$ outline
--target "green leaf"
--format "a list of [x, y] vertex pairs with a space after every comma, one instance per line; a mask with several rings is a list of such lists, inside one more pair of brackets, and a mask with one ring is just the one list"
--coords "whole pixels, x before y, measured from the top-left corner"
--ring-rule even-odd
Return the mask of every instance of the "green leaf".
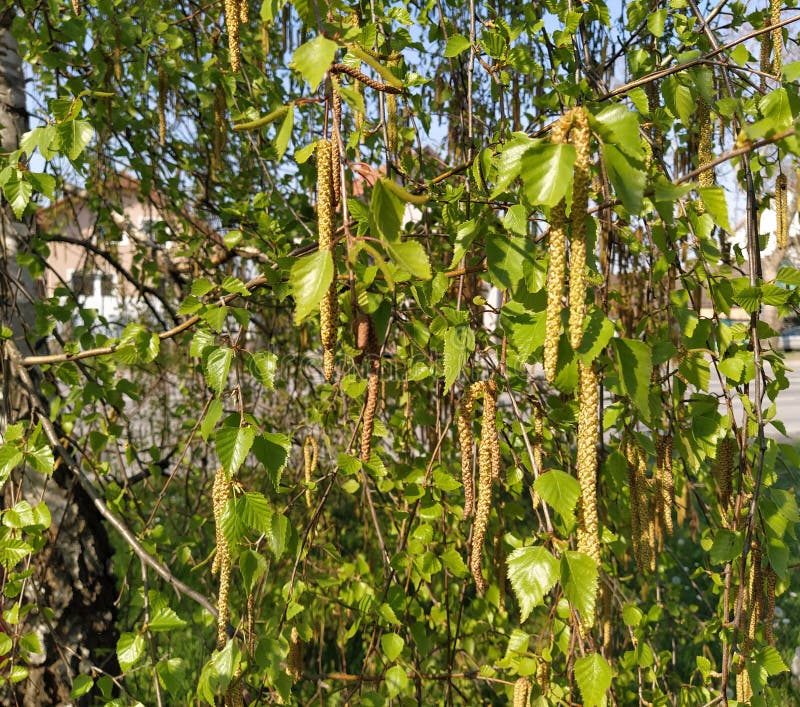
[[468, 569], [460, 553], [456, 550], [451, 548], [440, 555], [440, 559], [447, 569], [456, 577], [460, 578], [465, 577], [468, 573]]
[[398, 242], [400, 241], [386, 243], [386, 249], [392, 259], [397, 265], [418, 279], [427, 280], [431, 278], [431, 271], [429, 259], [422, 244], [416, 241], [410, 241]]
[[645, 421], [650, 419], [649, 398], [649, 388], [652, 369], [652, 349], [646, 344], [638, 340], [615, 338], [611, 341], [616, 355], [617, 370], [623, 390], [629, 397]]
[[561, 559], [561, 582], [565, 595], [587, 625], [591, 625], [594, 621], [598, 582], [598, 569], [593, 559], [585, 553], [574, 551], [565, 551]]
[[495, 163], [497, 174], [495, 180], [495, 185], [490, 198], [495, 199], [506, 190], [511, 183], [520, 175], [523, 165], [523, 157], [532, 146], [540, 143], [532, 139], [523, 133], [514, 133], [511, 140], [506, 142]]
[[229, 371], [233, 356], [233, 350], [226, 347], [220, 347], [210, 352], [204, 362], [203, 366], [206, 380], [210, 388], [220, 396], [226, 385]]
[[788, 94], [785, 88], [781, 87], [762, 97], [759, 103], [759, 108], [761, 112], [770, 123], [771, 130], [776, 132], [786, 129], [791, 126], [793, 118], [790, 104]]
[[40, 447], [26, 451], [25, 456], [26, 461], [30, 464], [33, 469], [40, 473], [49, 474], [53, 472], [55, 462], [53, 452], [49, 446], [45, 445]]
[[741, 555], [744, 545], [744, 538], [741, 532], [736, 532], [725, 529], [718, 529], [715, 533], [709, 555], [710, 559], [713, 564], [724, 564], [732, 560]]
[[15, 444], [9, 443], [0, 447], [0, 486], [4, 483], [12, 471], [23, 461], [24, 457], [22, 452]]
[[321, 250], [297, 259], [291, 270], [289, 280], [296, 306], [295, 313], [295, 324], [299, 324], [318, 307], [319, 303], [325, 295], [333, 281], [334, 271], [333, 261], [331, 252], [327, 250]]
[[449, 391], [475, 347], [475, 338], [474, 333], [468, 325], [458, 325], [448, 329], [445, 335], [444, 346], [444, 359], [445, 391]]
[[600, 707], [605, 704], [605, 695], [611, 685], [613, 672], [606, 660], [600, 654], [594, 653], [575, 660], [574, 671], [575, 678], [582, 695], [584, 707]]
[[71, 161], [75, 161], [79, 157], [91, 140], [94, 134], [94, 130], [89, 122], [84, 120], [69, 120], [56, 126], [57, 136], [57, 149], [68, 157]]
[[407, 688], [409, 681], [405, 668], [399, 665], [394, 665], [386, 671], [385, 678], [386, 687], [388, 695], [392, 698], [397, 696]]
[[559, 562], [545, 547], [535, 546], [529, 546], [515, 549], [508, 557], [507, 563], [508, 567], [507, 571], [508, 577], [520, 606], [520, 622], [526, 621], [534, 608], [542, 604], [545, 596], [555, 585], [559, 578]]
[[310, 85], [312, 91], [316, 90], [333, 61], [338, 48], [337, 44], [321, 35], [320, 35], [302, 45], [295, 50], [290, 67], [299, 72]]
[[633, 215], [638, 214], [641, 209], [647, 176], [640, 162], [633, 160], [628, 157], [614, 145], [604, 143], [602, 147], [603, 160], [610, 180], [615, 192], [628, 212]]
[[286, 547], [286, 541], [289, 534], [289, 523], [287, 517], [280, 513], [274, 513], [272, 517], [271, 527], [267, 535], [267, 543], [271, 551], [276, 559], [280, 559]]
[[444, 53], [444, 58], [449, 58], [454, 57], [469, 49], [470, 43], [467, 38], [460, 34], [453, 34], [448, 38]]
[[520, 237], [515, 237], [500, 232], [487, 235], [486, 253], [488, 268], [488, 274], [490, 282], [500, 288], [511, 289], [515, 288], [524, 275], [523, 266], [530, 257], [526, 247], [527, 239]]
[[144, 653], [145, 644], [144, 635], [126, 632], [121, 634], [116, 647], [117, 658], [121, 669], [125, 672], [138, 662]]
[[678, 78], [674, 76], [667, 76], [662, 83], [662, 93], [667, 107], [673, 116], [680, 118], [683, 124], [688, 127], [690, 124], [691, 118], [696, 109], [696, 105], [690, 88], [682, 84]]
[[242, 522], [248, 527], [256, 530], [261, 533], [267, 534], [272, 531], [272, 525], [273, 513], [266, 498], [261, 493], [255, 492], [248, 492], [239, 497], [237, 501], [237, 512]]
[[698, 188], [699, 193], [707, 211], [716, 225], [727, 232], [731, 231], [728, 215], [728, 209], [724, 189], [719, 186]]
[[169, 607], [165, 606], [155, 611], [148, 625], [149, 630], [156, 632], [169, 631], [187, 626], [187, 622], [179, 617], [175, 611]]
[[576, 157], [575, 148], [569, 144], [551, 144], [542, 142], [534, 145], [522, 156], [522, 175], [526, 196], [532, 204], [548, 207], [554, 207], [571, 189], [572, 183], [573, 167]]
[[590, 122], [593, 128], [598, 134], [603, 143], [613, 145], [624, 154], [635, 160], [642, 160], [644, 156], [639, 130], [639, 120], [636, 114], [626, 108], [623, 104], [617, 103], [604, 108], [601, 112], [594, 116], [590, 116]]
[[647, 20], [648, 31], [655, 37], [659, 37], [663, 36], [667, 14], [667, 8], [663, 8], [649, 14]]
[[552, 506], [561, 516], [568, 520], [573, 519], [575, 509], [580, 493], [580, 484], [574, 477], [562, 471], [553, 469], [541, 474], [534, 482], [534, 489], [548, 505]]
[[274, 353], [268, 352], [257, 352], [247, 358], [249, 370], [259, 383], [269, 390], [274, 390], [274, 379], [277, 366], [277, 357]]
[[598, 307], [591, 307], [584, 323], [584, 330], [578, 352], [583, 363], [588, 365], [595, 361], [613, 337], [615, 329], [612, 321]]
[[210, 660], [204, 665], [198, 682], [197, 691], [201, 698], [212, 704], [216, 703], [215, 697], [226, 690], [241, 662], [242, 654], [236, 640], [229, 640], [224, 648], [220, 651], [214, 651]]
[[405, 209], [405, 205], [393, 190], [385, 186], [386, 178], [380, 178], [373, 187], [370, 204], [370, 222], [373, 228], [384, 241], [396, 241], [399, 233]]
[[528, 235], [529, 226], [527, 210], [523, 204], [514, 204], [507, 209], [502, 221], [504, 227], [511, 232], [524, 237]]
[[245, 588], [249, 593], [254, 588], [256, 583], [263, 575], [268, 567], [264, 556], [249, 549], [245, 549], [240, 553], [238, 562]]
[[15, 215], [18, 219], [21, 218], [33, 194], [33, 186], [27, 181], [15, 175], [3, 185], [3, 194], [10, 204]]
[[276, 160], [281, 161], [286, 152], [293, 129], [294, 123], [294, 103], [290, 103], [288, 107], [287, 113], [277, 133], [273, 143], [276, 153]]
[[292, 441], [285, 435], [274, 433], [264, 433], [257, 436], [254, 442], [252, 450], [255, 457], [264, 467], [273, 490], [277, 493], [279, 489], [281, 474], [287, 462]]
[[383, 653], [389, 663], [397, 659], [401, 653], [405, 644], [403, 638], [397, 634], [392, 632], [393, 633], [386, 633], [381, 636], [381, 645]]
[[71, 698], [76, 699], [81, 697], [89, 692], [94, 685], [94, 679], [88, 675], [82, 674], [76, 676], [72, 685]]
[[234, 476], [244, 461], [252, 446], [255, 438], [255, 429], [248, 425], [243, 427], [232, 427], [224, 426], [219, 429], [215, 436], [216, 451], [222, 465], [228, 477]]

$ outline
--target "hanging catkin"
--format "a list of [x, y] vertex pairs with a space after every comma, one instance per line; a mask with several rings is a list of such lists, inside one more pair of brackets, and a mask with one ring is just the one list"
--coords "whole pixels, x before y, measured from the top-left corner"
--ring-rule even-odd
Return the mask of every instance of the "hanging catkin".
[[220, 466], [216, 473], [212, 490], [212, 496], [213, 514], [215, 523], [216, 551], [212, 567], [212, 573], [219, 572], [217, 635], [217, 649], [221, 650], [227, 642], [227, 627], [229, 620], [229, 598], [231, 567], [231, 560], [230, 549], [221, 526], [221, 518], [227, 503], [231, 495], [231, 483], [224, 469]]
[[[397, 96], [393, 93], [389, 93], [385, 95], [385, 102], [386, 118], [387, 148], [390, 153], [396, 153], [398, 146], [398, 115]], [[389, 61], [389, 66], [397, 66], [397, 61]]]
[[[552, 383], [555, 379], [558, 355], [558, 347], [561, 329], [561, 316], [566, 274], [567, 241], [566, 226], [566, 203], [562, 200], [551, 210], [549, 237], [549, 262], [546, 283], [547, 294], [545, 339], [543, 346], [543, 363], [545, 375], [548, 381]], [[572, 120], [572, 112], [561, 117], [554, 126], [550, 136], [551, 142], [557, 144], [565, 142]]]
[[655, 567], [655, 537], [653, 517], [655, 511], [654, 504], [650, 504], [649, 483], [647, 476], [647, 460], [645, 452], [631, 435], [627, 435], [623, 441], [623, 453], [626, 458], [629, 472], [630, 505], [631, 525], [631, 535], [634, 558], [639, 569], [645, 572], [654, 571]]
[[787, 179], [785, 174], [779, 174], [776, 180], [775, 191], [776, 236], [776, 244], [778, 249], [785, 249], [788, 245], [788, 188]]
[[577, 474], [580, 487], [578, 541], [578, 550], [590, 556], [599, 567], [600, 561], [600, 553], [596, 488], [597, 482], [597, 445], [599, 430], [599, 376], [591, 365], [586, 365], [581, 362], [579, 366], [579, 404], [577, 438]]
[[723, 511], [725, 511], [729, 508], [732, 494], [732, 484], [734, 461], [734, 439], [727, 435], [717, 441], [715, 461], [712, 464], [712, 475], [716, 483], [717, 497]]
[[81, 12], [80, 0], [71, 0], [72, 9], [75, 16], [80, 16]]
[[296, 627], [292, 626], [289, 643], [289, 652], [287, 662], [287, 672], [295, 683], [299, 681], [302, 677], [303, 655], [303, 644]]
[[365, 351], [369, 358], [369, 371], [367, 385], [367, 394], [364, 411], [361, 441], [361, 458], [364, 463], [368, 463], [371, 455], [371, 448], [375, 417], [380, 395], [380, 351], [373, 321], [371, 317], [367, 316], [366, 338]]
[[[318, 463], [318, 445], [316, 439], [310, 435], [305, 438], [303, 451], [304, 455], [304, 480], [307, 485], [310, 485]], [[311, 489], [307, 486], [305, 492], [306, 507], [311, 508], [312, 504], [312, 500]]]
[[248, 0], [238, 0], [239, 20], [240, 24], [246, 24], [249, 20], [249, 7]]
[[466, 520], [472, 513], [474, 504], [473, 437], [472, 425], [473, 421], [474, 401], [473, 386], [464, 391], [458, 410], [457, 425], [461, 458], [461, 475], [465, 498], [463, 514], [462, 518]]
[[158, 86], [157, 107], [159, 127], [159, 143], [161, 147], [165, 146], [166, 140], [166, 106], [168, 82], [167, 74], [163, 66], [159, 65], [158, 70]]
[[[538, 402], [534, 402], [532, 409], [532, 422], [533, 428], [532, 451], [534, 470], [533, 468], [534, 478], [537, 478], [543, 471], [543, 434], [544, 426], [543, 413], [541, 407]], [[541, 500], [538, 493], [534, 490], [532, 496], [532, 502], [534, 509], [539, 506]]]
[[[333, 173], [331, 140], [320, 140], [317, 144], [316, 152], [317, 162], [317, 191], [318, 245], [320, 251], [328, 250], [333, 256], [333, 219], [334, 215], [333, 196]], [[320, 303], [320, 321], [323, 350], [323, 371], [326, 381], [332, 380], [334, 370], [334, 355], [337, 339], [338, 317], [338, 300], [335, 274], [328, 290]]]
[[[496, 422], [497, 400], [497, 387], [494, 381], [487, 381], [484, 388], [482, 433], [481, 444], [487, 446], [489, 453], [491, 476], [492, 480], [498, 480], [500, 471], [500, 456], [499, 436]], [[487, 431], [484, 439], [483, 427]]]
[[513, 698], [512, 703], [513, 707], [528, 707], [530, 701], [531, 685], [530, 681], [527, 678], [521, 677], [516, 680], [514, 685]]
[[239, 71], [240, 63], [239, 30], [240, 16], [239, 0], [224, 0], [226, 26], [228, 34], [228, 42], [230, 65], [231, 69], [234, 73]]
[[332, 175], [333, 202], [335, 210], [341, 200], [341, 155], [340, 151], [342, 103], [337, 80], [332, 77], [331, 82], [332, 128], [332, 151], [331, 158], [333, 170]]
[[[777, 27], [772, 30], [773, 59], [772, 60], [772, 72], [776, 77], [780, 77], [782, 70], [783, 31], [781, 27]], [[781, 19], [782, 0], [770, 0], [770, 24], [774, 25], [779, 23]]]
[[[699, 128], [698, 151], [698, 161], [700, 166], [710, 163], [714, 159], [713, 150], [713, 140], [714, 130], [709, 106], [704, 99], [700, 98], [698, 102], [697, 113], [697, 117]], [[710, 187], [714, 185], [715, 181], [715, 173], [713, 168], [709, 168], [702, 171], [698, 176], [698, 182], [700, 187]]]
[[656, 477], [659, 491], [658, 502], [658, 510], [666, 533], [670, 535], [673, 533], [673, 525], [672, 512], [674, 505], [674, 478], [672, 466], [672, 436], [668, 435], [658, 436], [656, 442]]
[[494, 406], [491, 401], [496, 399], [496, 384], [492, 381], [485, 381], [482, 386], [482, 391], [484, 395], [484, 411], [482, 416], [481, 433], [478, 454], [478, 463], [479, 467], [477, 497], [477, 505], [473, 530], [470, 563], [472, 573], [480, 593], [486, 592], [487, 584], [482, 573], [482, 565], [483, 547], [486, 534], [491, 507], [491, 503], [493, 471], [493, 456], [492, 439], [496, 432], [496, 420], [493, 414]]
[[774, 645], [775, 639], [774, 640], [773, 628], [775, 609], [775, 594], [776, 590], [777, 576], [771, 565], [764, 570], [764, 592], [766, 596], [766, 603], [764, 619], [765, 631], [765, 639], [770, 645]]
[[569, 336], [573, 351], [579, 348], [583, 334], [583, 327], [586, 309], [586, 291], [587, 287], [586, 272], [586, 216], [588, 205], [590, 178], [589, 166], [590, 156], [590, 131], [587, 114], [583, 106], [573, 110], [573, 121], [570, 133], [570, 142], [574, 145], [576, 152], [573, 183], [573, 196], [570, 221], [571, 225], [569, 267]]

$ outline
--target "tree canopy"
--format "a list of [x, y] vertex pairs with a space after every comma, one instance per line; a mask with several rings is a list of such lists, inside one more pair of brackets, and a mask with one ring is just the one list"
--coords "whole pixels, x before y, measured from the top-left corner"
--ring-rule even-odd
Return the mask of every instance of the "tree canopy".
[[[287, 1], [22, 0], [0, 13], [3, 364], [0, 691], [3, 704], [254, 704], [775, 705], [798, 699], [788, 669], [800, 631], [779, 619], [797, 610], [798, 452], [778, 417], [776, 402], [789, 385], [787, 360], [774, 344], [780, 323], [797, 312], [800, 274], [790, 257], [797, 215], [798, 24], [796, 3], [573, 0], [363, 3]], [[114, 310], [100, 311], [97, 297], [113, 297]]]

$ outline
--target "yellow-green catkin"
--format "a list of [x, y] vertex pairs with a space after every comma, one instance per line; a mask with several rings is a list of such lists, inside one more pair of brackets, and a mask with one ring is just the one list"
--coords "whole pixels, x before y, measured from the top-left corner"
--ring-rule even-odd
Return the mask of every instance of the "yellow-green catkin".
[[734, 452], [734, 439], [727, 435], [717, 442], [715, 459], [712, 465], [712, 474], [716, 483], [717, 493], [717, 497], [724, 513], [730, 506], [733, 484]]
[[240, 5], [239, 0], [224, 0], [225, 16], [226, 26], [228, 34], [228, 42], [230, 66], [233, 72], [238, 72], [240, 65], [239, 31], [240, 19]]
[[299, 681], [302, 677], [303, 657], [303, 644], [296, 627], [292, 627], [289, 642], [289, 652], [287, 662], [287, 672], [292, 678], [295, 683]]
[[80, 0], [71, 0], [72, 9], [75, 16], [80, 16], [81, 12]]
[[573, 110], [573, 119], [570, 140], [576, 151], [573, 184], [573, 198], [570, 217], [571, 227], [569, 265], [569, 337], [573, 350], [578, 350], [583, 334], [583, 327], [586, 309], [586, 254], [587, 250], [586, 227], [590, 179], [590, 142], [591, 134], [586, 111], [582, 106]]
[[[776, 77], [780, 77], [782, 70], [783, 29], [778, 27], [772, 30], [772, 43], [773, 47], [772, 62], [772, 71]], [[770, 0], [770, 24], [774, 25], [779, 23], [781, 19], [782, 0]]]
[[310, 435], [305, 438], [303, 451], [304, 457], [304, 480], [307, 485], [305, 492], [306, 507], [311, 508], [312, 504], [312, 496], [310, 487], [318, 462], [318, 445], [316, 439]]
[[[388, 143], [387, 146], [389, 153], [396, 153], [398, 146], [398, 125], [399, 119], [398, 112], [397, 97], [394, 93], [385, 94], [386, 127], [387, 139]], [[398, 65], [396, 60], [388, 62], [390, 67]]]
[[666, 533], [672, 535], [674, 527], [672, 513], [674, 505], [674, 478], [672, 464], [672, 451], [673, 441], [671, 435], [657, 436], [656, 445], [656, 476], [659, 492], [657, 508]]
[[367, 463], [370, 461], [372, 440], [376, 412], [378, 404], [380, 388], [380, 382], [379, 365], [375, 365], [375, 359], [372, 360], [367, 383], [367, 394], [365, 403], [361, 441], [361, 458], [362, 462]]
[[465, 498], [463, 516], [464, 521], [472, 514], [475, 499], [474, 484], [473, 455], [473, 447], [474, 443], [472, 427], [473, 421], [474, 402], [473, 387], [464, 390], [457, 414], [457, 424], [461, 461], [461, 475]]
[[159, 144], [163, 147], [166, 142], [166, 106], [168, 82], [168, 76], [163, 66], [159, 65], [158, 70], [158, 86], [157, 107], [159, 127]]
[[[534, 470], [534, 477], [537, 478], [543, 471], [543, 443], [544, 423], [542, 407], [535, 401], [532, 408], [532, 422], [533, 428], [532, 451]], [[532, 496], [533, 507], [537, 508], [542, 500], [534, 489]]]
[[489, 451], [491, 474], [492, 479], [495, 480], [499, 479], [501, 457], [498, 432], [496, 420], [497, 406], [497, 385], [492, 381], [487, 381], [484, 388], [483, 411], [483, 419], [485, 424], [482, 424], [486, 431], [486, 439], [484, 440], [482, 430], [482, 435], [481, 444], [486, 444]]
[[224, 469], [220, 466], [216, 473], [212, 490], [213, 515], [215, 520], [216, 552], [212, 567], [212, 573], [218, 571], [219, 575], [217, 637], [217, 648], [221, 650], [227, 642], [227, 626], [229, 622], [229, 598], [231, 571], [231, 560], [230, 549], [221, 526], [221, 518], [227, 503], [231, 495], [231, 483]]
[[239, 20], [240, 24], [244, 24], [248, 23], [249, 19], [249, 5], [248, 0], [238, 0]]
[[600, 566], [600, 550], [596, 488], [597, 484], [597, 444], [599, 432], [599, 376], [591, 365], [586, 365], [581, 362], [579, 366], [579, 404], [577, 438], [577, 473], [581, 491], [579, 507], [578, 550], [587, 554]]
[[[334, 224], [332, 146], [330, 140], [320, 140], [317, 144], [316, 152], [317, 164], [317, 205], [318, 227], [318, 246], [320, 251], [327, 250], [333, 255], [333, 244]], [[335, 275], [331, 284], [320, 304], [320, 321], [323, 350], [323, 373], [327, 381], [332, 380], [334, 371], [334, 355], [337, 341], [338, 319], [338, 297]]]
[[[496, 399], [496, 384], [492, 381], [487, 381], [483, 383], [484, 405], [481, 428], [481, 436], [478, 453], [478, 464], [479, 468], [476, 511], [473, 529], [470, 563], [471, 570], [479, 592], [484, 593], [488, 587], [482, 573], [482, 567], [483, 547], [487, 529], [491, 507], [493, 472], [493, 437], [496, 433], [496, 421], [493, 413], [494, 407], [491, 401]], [[487, 399], [489, 403], [487, 412]]]
[[788, 245], [788, 186], [787, 179], [785, 174], [779, 174], [776, 180], [775, 191], [776, 236], [776, 244], [778, 249], [785, 249]]
[[[704, 99], [700, 98], [698, 103], [697, 112], [698, 127], [699, 131], [698, 148], [698, 161], [700, 166], [710, 163], [714, 159], [713, 150], [713, 145], [714, 129], [709, 106]], [[714, 185], [715, 181], [715, 173], [713, 167], [702, 171], [698, 176], [698, 182], [700, 187], [710, 187]]]
[[333, 169], [332, 176], [332, 183], [334, 208], [336, 208], [341, 201], [342, 186], [341, 181], [341, 154], [340, 150], [342, 105], [341, 96], [338, 90], [338, 84], [335, 79], [331, 79], [332, 85], [332, 147], [331, 160]]
[[514, 684], [513, 698], [512, 703], [513, 707], [528, 707], [530, 702], [531, 684], [529, 680], [524, 677], [519, 677]]
[[775, 611], [775, 603], [777, 576], [771, 565], [764, 570], [764, 591], [766, 603], [764, 619], [765, 633], [765, 639], [770, 645], [774, 645], [775, 641], [773, 631], [773, 627]]

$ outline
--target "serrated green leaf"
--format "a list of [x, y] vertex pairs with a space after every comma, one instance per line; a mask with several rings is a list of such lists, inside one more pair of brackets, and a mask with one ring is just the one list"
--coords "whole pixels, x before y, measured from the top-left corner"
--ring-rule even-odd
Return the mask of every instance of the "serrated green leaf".
[[405, 206], [398, 196], [390, 189], [385, 186], [385, 178], [381, 178], [374, 184], [371, 195], [369, 215], [371, 227], [383, 240], [393, 242], [397, 239], [405, 210]]
[[447, 41], [444, 53], [444, 58], [449, 58], [457, 56], [470, 48], [470, 43], [467, 38], [460, 34], [452, 34]]
[[163, 606], [155, 611], [148, 625], [149, 630], [156, 632], [169, 631], [186, 626], [187, 622], [180, 618], [174, 610], [167, 606]]
[[605, 704], [605, 695], [611, 685], [613, 673], [611, 667], [601, 655], [594, 653], [575, 660], [574, 668], [575, 678], [582, 695], [584, 707], [600, 707]]
[[318, 36], [297, 48], [294, 52], [290, 67], [299, 72], [310, 85], [311, 90], [315, 91], [333, 62], [338, 47], [336, 43], [319, 34]]
[[117, 658], [121, 669], [125, 672], [135, 665], [140, 659], [144, 652], [145, 644], [144, 635], [126, 632], [121, 634], [116, 647]]
[[507, 558], [507, 573], [516, 597], [520, 605], [520, 622], [526, 621], [534, 608], [542, 604], [545, 596], [555, 585], [559, 578], [559, 562], [545, 547], [530, 546], [515, 549]]
[[329, 250], [320, 250], [314, 253], [298, 258], [292, 267], [289, 280], [295, 302], [295, 324], [299, 324], [316, 309], [333, 281], [334, 271], [332, 255]]
[[591, 625], [594, 621], [598, 584], [598, 569], [593, 559], [585, 553], [574, 551], [565, 551], [561, 559], [561, 582], [565, 595], [587, 625]]
[[511, 139], [505, 143], [499, 156], [495, 161], [496, 171], [495, 186], [491, 195], [492, 199], [496, 198], [505, 191], [508, 187], [521, 173], [523, 166], [523, 157], [532, 146], [538, 143], [523, 133], [514, 133]]
[[292, 134], [294, 123], [294, 118], [295, 108], [294, 103], [290, 103], [288, 107], [287, 113], [275, 137], [273, 143], [276, 153], [276, 159], [279, 163], [283, 158], [286, 152]]
[[443, 552], [440, 558], [445, 567], [456, 577], [460, 578], [465, 577], [468, 573], [468, 569], [460, 553], [454, 549], [452, 549]]
[[248, 367], [250, 371], [259, 383], [269, 390], [274, 390], [274, 379], [277, 367], [277, 357], [274, 353], [268, 352], [257, 352], [248, 357]]
[[243, 463], [253, 444], [256, 434], [255, 429], [251, 426], [247, 425], [243, 427], [232, 427], [224, 426], [219, 429], [215, 436], [215, 445], [217, 454], [228, 477], [234, 476]]
[[292, 441], [285, 435], [274, 433], [264, 433], [257, 436], [254, 442], [252, 450], [255, 457], [264, 466], [273, 491], [278, 492], [282, 472], [287, 462]]
[[475, 338], [474, 333], [468, 325], [458, 325], [447, 330], [444, 340], [444, 360], [445, 390], [449, 391], [475, 347]]
[[231, 363], [233, 359], [233, 350], [226, 347], [220, 347], [210, 352], [204, 361], [203, 367], [206, 380], [210, 388], [220, 395], [225, 388]]
[[56, 126], [57, 145], [57, 149], [68, 157], [71, 161], [75, 161], [79, 157], [91, 140], [94, 134], [94, 130], [89, 122], [84, 120], [69, 120]]
[[574, 477], [562, 471], [553, 469], [541, 474], [534, 482], [534, 489], [548, 505], [552, 506], [562, 517], [569, 520], [573, 518], [575, 509], [580, 493], [580, 485]]
[[19, 174], [17, 171], [3, 186], [3, 194], [11, 206], [14, 213], [17, 218], [21, 218], [33, 194], [33, 187], [27, 180], [19, 178]]
[[255, 492], [249, 492], [242, 495], [237, 501], [237, 513], [239, 513], [241, 521], [248, 527], [262, 533], [266, 534], [271, 533], [273, 513], [266, 498], [261, 493]]
[[578, 351], [580, 357], [584, 364], [589, 365], [597, 358], [613, 337], [615, 329], [613, 322], [598, 307], [591, 307], [585, 319], [583, 336]]
[[575, 148], [569, 144], [551, 144], [542, 142], [535, 145], [526, 151], [522, 158], [522, 175], [526, 196], [532, 204], [553, 208], [572, 188], [573, 167], [576, 157]]
[[286, 548], [286, 543], [289, 532], [289, 523], [287, 518], [282, 513], [273, 513], [270, 530], [267, 534], [267, 543], [276, 560], [281, 558]]
[[596, 115], [590, 117], [590, 123], [599, 136], [603, 143], [613, 145], [624, 154], [636, 160], [644, 159], [644, 154], [639, 129], [639, 118], [623, 104], [617, 103], [606, 107]]
[[267, 567], [266, 560], [264, 556], [249, 549], [245, 549], [240, 553], [238, 562], [245, 588], [249, 592], [254, 588], [256, 583], [266, 571]]
[[724, 564], [732, 560], [741, 555], [744, 545], [744, 539], [742, 533], [719, 528], [715, 533], [709, 555], [710, 559], [713, 564]]
[[241, 662], [242, 654], [237, 642], [231, 638], [221, 651], [214, 651], [210, 660], [204, 665], [198, 682], [197, 691], [199, 696], [211, 704], [215, 704], [217, 695], [223, 693], [229, 685]]
[[716, 225], [727, 232], [731, 231], [728, 214], [728, 209], [724, 189], [718, 185], [711, 187], [699, 188], [698, 191], [705, 205], [707, 211]]
[[614, 145], [604, 143], [602, 147], [603, 160], [610, 180], [616, 194], [627, 211], [633, 215], [637, 214], [641, 211], [647, 176], [640, 162], [630, 159]]
[[94, 679], [88, 675], [82, 674], [77, 676], [76, 676], [72, 684], [71, 694], [70, 697], [76, 699], [81, 697], [89, 692], [94, 685]]
[[388, 253], [397, 266], [405, 270], [413, 276], [419, 279], [426, 280], [431, 279], [431, 271], [429, 259], [422, 244], [416, 241], [401, 241], [386, 243], [386, 248]]

